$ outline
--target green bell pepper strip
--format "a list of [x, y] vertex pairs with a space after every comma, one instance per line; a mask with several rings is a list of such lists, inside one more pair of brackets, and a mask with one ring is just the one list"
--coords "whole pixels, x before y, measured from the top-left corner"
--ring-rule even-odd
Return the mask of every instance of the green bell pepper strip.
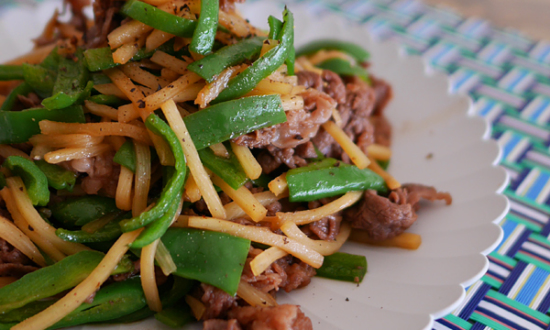
[[37, 167], [44, 173], [47, 179], [49, 186], [55, 189], [59, 190], [63, 190], [72, 191], [74, 187], [76, 182], [77, 174], [73, 172], [69, 171], [58, 165], [49, 163], [44, 160], [39, 160], [34, 162]]
[[241, 63], [245, 61], [250, 61], [256, 59], [260, 54], [265, 37], [251, 37], [253, 38], [243, 40], [233, 45], [228, 45], [209, 55], [201, 59], [190, 64], [187, 69], [197, 74], [209, 82], [212, 82], [224, 69]]
[[316, 270], [317, 274], [316, 275], [321, 277], [344, 281], [359, 283], [362, 281], [367, 271], [367, 259], [363, 256], [338, 252], [325, 257], [323, 264], [320, 268]]
[[111, 95], [108, 95], [100, 94], [98, 95], [94, 95], [89, 97], [88, 100], [95, 103], [99, 104], [108, 105], [114, 107], [118, 107], [127, 103], [127, 101], [121, 99], [115, 96]]
[[24, 306], [11, 311], [4, 314], [0, 315], [0, 322], [5, 324], [6, 323], [18, 323], [44, 310], [57, 301], [55, 300], [48, 300], [44, 301], [35, 301], [28, 304]]
[[377, 160], [377, 162], [382, 169], [387, 170], [388, 166], [389, 168], [390, 160]]
[[289, 200], [292, 202], [306, 202], [339, 195], [352, 191], [358, 191], [372, 189], [379, 191], [387, 191], [384, 179], [369, 169], [360, 170], [356, 166], [352, 166], [339, 162], [331, 166], [322, 168], [316, 168], [308, 166], [297, 169], [290, 170], [286, 175], [289, 191]]
[[130, 248], [142, 248], [150, 244], [162, 236], [167, 231], [176, 215], [179, 205], [179, 201], [181, 200], [182, 192], [179, 192], [173, 201], [168, 207], [163, 215], [158, 219], [149, 225], [147, 227], [136, 239], [135, 241], [130, 244]]
[[261, 187], [265, 189], [269, 189], [268, 188], [269, 183], [273, 180], [270, 176], [267, 175], [262, 173], [258, 179], [252, 180], [251, 181], [253, 185], [257, 187]]
[[353, 43], [340, 40], [330, 39], [321, 39], [309, 43], [299, 48], [296, 54], [297, 57], [301, 56], [308, 55], [315, 53], [321, 50], [335, 50], [343, 52], [351, 56], [359, 63], [363, 63], [369, 61], [370, 54], [363, 48]]
[[25, 96], [29, 94], [31, 92], [33, 92], [33, 90], [27, 83], [23, 82], [12, 90], [9, 94], [4, 102], [0, 108], [0, 111], [11, 111], [13, 108], [18, 99], [17, 95], [18, 96], [21, 95]]
[[317, 67], [335, 72], [339, 75], [344, 76], [357, 76], [363, 80], [368, 82], [369, 80], [368, 76], [368, 72], [363, 68], [359, 66], [352, 66], [350, 62], [346, 60], [339, 58], [330, 58], [316, 65]]
[[162, 236], [162, 241], [170, 253], [177, 267], [175, 275], [190, 279], [194, 279], [214, 286], [232, 295], [236, 293], [250, 245], [250, 241], [223, 233], [199, 230], [188, 228], [171, 228]]
[[68, 228], [79, 227], [97, 219], [107, 214], [120, 211], [116, 206], [116, 203], [114, 199], [107, 197], [95, 195], [88, 195], [69, 199], [50, 205], [50, 209], [54, 218]]
[[33, 91], [37, 93], [41, 98], [46, 98], [52, 95], [52, 94], [57, 76], [57, 71], [51, 69], [45, 68], [43, 66], [24, 63], [22, 66], [23, 69], [24, 79], [27, 84], [32, 87]]
[[[279, 40], [281, 36], [281, 30], [284, 23], [273, 16], [269, 16], [268, 21], [269, 26], [270, 30], [268, 38], [273, 39]], [[292, 46], [289, 50], [287, 60], [286, 58], [287, 70], [287, 75], [294, 75], [295, 73], [294, 67], [295, 59], [294, 36], [294, 31], [292, 31], [292, 43], [291, 41]]]
[[269, 29], [268, 39], [274, 40], [278, 40], [282, 30], [283, 22], [271, 15], [268, 18], [268, 23], [270, 30]]
[[90, 76], [91, 81], [95, 84], [93, 85], [98, 85], [112, 83], [112, 80], [106, 75], [102, 73], [98, 72], [94, 73], [93, 72]]
[[259, 82], [267, 77], [281, 66], [285, 61], [293, 44], [293, 37], [294, 23], [293, 14], [286, 8], [283, 13], [284, 21], [281, 33], [280, 42], [277, 46], [270, 50], [241, 73], [229, 81], [228, 85], [212, 103], [217, 103], [238, 98], [243, 96], [252, 90]]
[[196, 321], [196, 320], [188, 304], [184, 302], [180, 302], [175, 305], [165, 308], [160, 312], [154, 315], [156, 319], [164, 324], [169, 326], [173, 328], [180, 328], [189, 323]]
[[131, 140], [127, 140], [116, 153], [113, 159], [114, 162], [122, 166], [124, 166], [130, 170], [135, 173], [136, 167], [136, 155], [133, 143]]
[[197, 150], [203, 149], [213, 144], [226, 141], [244, 134], [266, 127], [281, 123], [286, 122], [286, 115], [282, 106], [281, 100], [279, 95], [264, 95], [247, 97], [214, 105], [185, 117], [184, 121]]
[[22, 66], [18, 65], [0, 65], [0, 81], [22, 80], [23, 78], [23, 71]]
[[60, 122], [68, 122], [85, 123], [85, 118], [83, 109], [80, 105], [75, 105], [64, 109], [50, 110], [43, 108], [30, 109], [21, 111], [0, 111], [0, 144], [25, 143], [32, 136], [40, 133], [39, 121], [48, 120]]
[[112, 241], [118, 238], [122, 233], [119, 222], [124, 219], [131, 219], [131, 213], [127, 213], [125, 212], [114, 219], [102, 228], [92, 233], [87, 232], [82, 230], [72, 231], [65, 229], [59, 227], [56, 231], [56, 235], [65, 241], [73, 242], [78, 243], [90, 243], [107, 242]]
[[95, 251], [82, 251], [65, 258], [53, 265], [42, 268], [26, 275], [17, 281], [1, 288], [0, 289], [0, 314], [3, 314], [37, 300], [50, 297], [69, 289], [77, 285], [82, 281], [94, 270], [104, 257], [103, 253]]
[[57, 73], [57, 77], [53, 89], [53, 96], [47, 98], [42, 101], [42, 105], [49, 109], [61, 109], [69, 106], [84, 98], [86, 95], [86, 91], [90, 92], [93, 85], [87, 86], [89, 81], [90, 76], [84, 57], [82, 48], [78, 48], [73, 57], [69, 58], [60, 56]]
[[219, 0], [201, 0], [201, 10], [197, 25], [193, 33], [193, 37], [189, 46], [189, 49], [194, 52], [202, 55], [206, 55], [211, 52], [215, 39], [218, 23]]
[[231, 150], [230, 148], [227, 148], [230, 158], [225, 158], [217, 156], [214, 153], [210, 148], [205, 148], [198, 151], [202, 164], [216, 174], [232, 188], [236, 190], [245, 184], [248, 180], [248, 179], [237, 158]]
[[130, 0], [122, 7], [120, 12], [125, 15], [154, 28], [183, 38], [191, 38], [197, 26], [197, 22], [171, 14], [149, 4], [135, 0]]
[[46, 176], [34, 162], [20, 156], [10, 156], [5, 161], [3, 166], [9, 169], [15, 176], [20, 176], [24, 183], [27, 190], [28, 195], [31, 200], [33, 205], [46, 206], [50, 199], [50, 192], [48, 188], [48, 180]]
[[171, 203], [175, 203], [175, 199], [181, 191], [185, 182], [186, 174], [186, 160], [178, 138], [169, 126], [155, 114], [151, 114], [145, 122], [146, 127], [154, 133], [163, 137], [170, 146], [175, 159], [175, 174], [170, 177], [155, 205], [148, 211], [142, 213], [138, 216], [128, 220], [121, 221], [122, 232], [127, 232], [132, 231], [145, 226], [161, 217], [166, 211]]

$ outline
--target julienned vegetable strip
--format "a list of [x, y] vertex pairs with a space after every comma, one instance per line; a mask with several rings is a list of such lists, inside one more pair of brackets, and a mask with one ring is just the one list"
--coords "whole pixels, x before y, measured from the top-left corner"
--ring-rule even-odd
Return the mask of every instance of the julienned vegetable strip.
[[294, 22], [293, 15], [287, 8], [283, 13], [284, 23], [281, 33], [281, 37], [279, 45], [269, 51], [263, 56], [257, 60], [240, 74], [231, 80], [228, 85], [213, 102], [222, 102], [240, 97], [251, 91], [260, 81], [264, 79], [280, 67], [287, 58], [293, 42], [293, 36]]
[[0, 65], [0, 81], [21, 80], [23, 79], [23, 70], [21, 66], [19, 65]]
[[201, 0], [201, 10], [199, 18], [189, 49], [194, 52], [203, 55], [207, 55], [211, 50], [215, 39], [218, 22], [219, 0]]
[[145, 124], [149, 130], [158, 135], [162, 136], [169, 145], [174, 155], [175, 160], [175, 174], [171, 176], [161, 194], [154, 207], [147, 211], [132, 219], [122, 221], [121, 225], [123, 232], [129, 232], [142, 227], [160, 218], [165, 212], [169, 206], [174, 200], [182, 189], [184, 184], [186, 173], [186, 161], [180, 144], [177, 137], [170, 127], [155, 114], [151, 114], [147, 119]]

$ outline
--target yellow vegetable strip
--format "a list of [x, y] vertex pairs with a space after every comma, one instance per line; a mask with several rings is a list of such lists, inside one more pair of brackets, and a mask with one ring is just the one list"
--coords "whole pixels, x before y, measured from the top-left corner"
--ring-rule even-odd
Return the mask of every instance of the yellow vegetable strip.
[[86, 134], [72, 134], [50, 135], [39, 134], [32, 136], [29, 140], [29, 142], [34, 145], [45, 145], [49, 147], [57, 148], [76, 147], [84, 147], [98, 144], [102, 142], [104, 138], [103, 136], [93, 136]]
[[121, 166], [121, 171], [119, 176], [115, 198], [117, 208], [123, 210], [128, 211], [132, 209], [132, 190], [134, 174], [132, 171], [124, 166]]
[[112, 135], [129, 137], [139, 142], [152, 145], [151, 139], [149, 137], [145, 128], [123, 123], [88, 123], [84, 124], [74, 123], [63, 123], [44, 120], [39, 123], [42, 133], [47, 135], [68, 134], [86, 134], [94, 136], [107, 136]]
[[1, 238], [9, 243], [20, 251], [30, 259], [37, 264], [41, 266], [47, 266], [44, 258], [38, 249], [30, 239], [12, 222], [4, 217], [0, 216], [0, 238]]
[[132, 215], [135, 217], [142, 213], [147, 207], [147, 199], [150, 187], [151, 173], [151, 156], [149, 147], [140, 143], [135, 142], [134, 145], [136, 156], [135, 186], [132, 207]]
[[323, 260], [323, 256], [317, 252], [311, 249], [291, 238], [273, 233], [269, 229], [258, 227], [241, 225], [230, 221], [198, 216], [190, 216], [188, 222], [189, 227], [215, 231], [226, 233], [253, 241], [259, 243], [277, 247], [305, 262], [315, 268], [321, 267]]
[[304, 108], [304, 102], [303, 97], [300, 96], [282, 95], [281, 98], [283, 109], [286, 111], [299, 110]]
[[235, 13], [230, 13], [219, 10], [219, 23], [233, 34], [239, 37], [247, 37], [251, 35], [266, 36], [266, 33], [255, 28], [243, 18], [239, 15]]
[[250, 218], [256, 222], [261, 221], [267, 215], [267, 210], [254, 196], [245, 186], [241, 186], [240, 188], [236, 190], [229, 186], [224, 180], [217, 176], [214, 173], [211, 177], [213, 183], [219, 187], [224, 192], [236, 203], [241, 207]]
[[44, 158], [48, 163], [55, 164], [76, 159], [81, 159], [94, 157], [102, 154], [111, 150], [111, 146], [108, 144], [97, 144], [99, 145], [87, 146], [89, 147], [66, 148], [46, 153], [44, 156]]
[[155, 276], [155, 263], [154, 265], [156, 251], [159, 240], [157, 239], [152, 243], [142, 248], [140, 262], [141, 274], [140, 278], [148, 306], [152, 311], [159, 312], [162, 310], [162, 303], [161, 303]]
[[29, 160], [31, 160], [30, 156], [28, 155], [24, 152], [11, 146], [7, 145], [0, 144], [0, 157], [4, 158], [4, 159], [11, 156], [20, 156]]
[[[161, 240], [157, 240], [158, 244], [155, 255], [155, 259], [164, 274], [164, 275], [168, 276], [177, 270], [177, 267], [171, 256], [169, 252]], [[177, 216], [175, 219], [177, 220]]]
[[392, 238], [383, 240], [374, 240], [370, 237], [366, 231], [358, 230], [354, 230], [350, 236], [350, 240], [357, 242], [371, 245], [387, 247], [394, 247], [412, 250], [415, 250], [419, 248], [422, 242], [421, 236], [417, 234], [408, 232], [404, 232], [401, 234]]
[[[202, 79], [201, 77], [196, 74], [192, 72], [187, 72], [179, 78], [162, 89], [152, 94], [145, 98], [145, 110], [150, 112], [154, 111], [160, 107], [160, 105], [167, 101], [176, 97], [179, 93], [184, 91], [188, 87], [198, 81]], [[180, 102], [179, 100], [175, 100], [173, 101]]]
[[387, 172], [373, 159], [371, 159], [371, 162], [368, 168], [382, 177], [385, 181], [387, 185], [390, 190], [398, 189], [401, 185], [399, 181], [398, 181], [391, 175]]
[[150, 60], [153, 62], [171, 70], [172, 71], [181, 75], [188, 73], [186, 69], [189, 64], [188, 62], [179, 59], [162, 51], [156, 51], [153, 55]]
[[343, 121], [339, 112], [336, 108], [333, 108], [332, 111], [332, 117], [334, 120], [337, 126], [341, 128], [342, 126], [343, 128]]
[[308, 210], [284, 213], [279, 211], [276, 216], [283, 221], [291, 221], [299, 225], [304, 225], [316, 221], [340, 211], [352, 205], [360, 199], [363, 193], [362, 191], [351, 191], [339, 198], [318, 208]]
[[125, 64], [131, 60], [134, 55], [136, 55], [139, 50], [144, 44], [144, 38], [139, 38], [138, 42], [131, 42], [123, 45], [114, 51], [112, 55], [114, 63], [121, 64]]
[[226, 88], [229, 81], [235, 71], [237, 67], [229, 67], [220, 73], [215, 80], [205, 85], [205, 87], [198, 93], [195, 103], [201, 107], [199, 108], [204, 108], [221, 93], [222, 90]]
[[303, 244], [325, 256], [330, 255], [338, 251], [349, 237], [351, 232], [351, 227], [349, 223], [343, 222], [341, 225], [340, 231], [335, 240], [336, 241], [313, 240], [306, 236], [297, 226], [294, 222], [290, 221], [286, 221], [281, 225], [280, 229], [286, 235], [295, 239], [299, 242]]
[[43, 251], [52, 259], [55, 261], [61, 260], [67, 256], [57, 249], [52, 243], [42, 236], [31, 227], [21, 214], [9, 189], [6, 186], [4, 189], [0, 190], [0, 194], [4, 200], [7, 208], [11, 215], [14, 221], [14, 224], [25, 234]]
[[241, 279], [238, 288], [237, 292], [237, 296], [241, 298], [245, 301], [252, 306], [271, 307], [278, 306], [277, 302], [276, 302], [275, 298], [268, 293], [261, 291], [245, 281], [245, 280]]
[[288, 185], [286, 179], [286, 173], [284, 173], [272, 180], [268, 185], [269, 190], [274, 194], [277, 196], [288, 192]]
[[199, 92], [203, 89], [205, 85], [205, 81], [199, 81], [195, 83], [194, 83], [189, 86], [185, 87], [182, 91], [178, 92], [173, 98], [174, 102], [178, 102], [179, 103], [183, 102], [192, 101], [196, 99], [198, 95]]
[[[229, 220], [237, 219], [246, 215], [245, 211], [234, 201], [223, 206], [226, 211], [228, 221]], [[257, 193], [253, 195], [256, 200], [264, 206], [266, 206], [282, 198], [281, 196], [276, 196], [268, 190], [263, 192]]]
[[111, 48], [111, 49], [115, 49], [123, 45], [134, 41], [153, 29], [153, 28], [145, 24], [134, 20], [122, 25], [111, 32], [108, 36], [108, 42]]
[[242, 167], [248, 178], [254, 180], [260, 177], [262, 172], [262, 168], [248, 147], [239, 145], [231, 142], [231, 147], [235, 155], [239, 161]]
[[316, 65], [329, 59], [338, 58], [345, 60], [349, 62], [355, 63], [355, 62], [354, 58], [347, 54], [343, 52], [335, 50], [321, 50], [316, 53], [313, 56], [309, 57], [309, 61], [311, 64]]
[[192, 312], [196, 319], [199, 320], [201, 319], [206, 309], [205, 305], [200, 301], [192, 296], [188, 295], [185, 298], [186, 303], [190, 306]]
[[114, 68], [103, 71], [122, 92], [137, 108], [141, 115], [144, 120], [149, 115], [144, 113], [141, 109], [143, 109], [143, 99], [145, 96], [143, 92], [138, 88], [124, 72], [117, 68]]
[[154, 50], [171, 39], [174, 38], [174, 35], [168, 33], [160, 30], [154, 30], [147, 38], [145, 45], [147, 53], [148, 52], [150, 52]]
[[102, 117], [107, 118], [114, 121], [118, 120], [118, 110], [107, 105], [98, 104], [87, 100], [85, 102], [85, 106], [88, 111], [93, 114]]
[[264, 40], [260, 54], [260, 57], [262, 57], [270, 50], [274, 48], [279, 44], [278, 40], [269, 39], [265, 39], [267, 40]]
[[190, 173], [188, 177], [187, 181], [184, 187], [184, 198], [188, 201], [192, 203], [194, 203], [201, 199], [201, 193], [198, 186], [195, 181], [192, 174]]
[[126, 123], [138, 118], [140, 118], [140, 114], [137, 110], [134, 104], [130, 103], [130, 104], [123, 105], [118, 108], [118, 115], [117, 120], [121, 123]]
[[250, 266], [252, 271], [255, 276], [257, 276], [264, 272], [272, 263], [281, 258], [289, 254], [287, 252], [277, 247], [270, 247], [262, 252], [258, 255], [250, 262]]
[[351, 160], [358, 168], [363, 169], [367, 167], [370, 163], [370, 161], [363, 151], [356, 145], [342, 129], [332, 121], [328, 121], [321, 126], [331, 135], [347, 154]]
[[144, 228], [141, 228], [132, 232], [125, 233], [119, 237], [100, 263], [85, 280], [78, 285], [63, 297], [45, 310], [12, 327], [12, 330], [40, 330], [48, 328], [66, 316], [77, 308], [93, 294], [97, 291], [102, 284], [107, 280], [113, 270], [117, 265], [128, 250], [129, 244], [133, 242]]
[[169, 84], [169, 81], [161, 77], [158, 77], [147, 71], [140, 68], [140, 65], [137, 63], [129, 63], [120, 68], [124, 74], [134, 81], [138, 83], [148, 87], [154, 90], [164, 87]]
[[372, 159], [381, 160], [390, 160], [392, 155], [391, 149], [385, 146], [377, 144], [370, 144], [366, 149], [368, 156], [374, 158]]
[[89, 248], [81, 244], [64, 241], [55, 234], [56, 229], [45, 221], [34, 207], [28, 195], [22, 180], [18, 177], [11, 177], [6, 179], [7, 186], [8, 186], [18, 208], [21, 214], [32, 228], [40, 235], [49, 241], [58, 249], [62, 252], [69, 255], [85, 250], [90, 250]]
[[94, 85], [94, 89], [95, 89], [102, 94], [107, 95], [112, 95], [124, 100], [128, 100], [128, 97], [113, 83], [108, 83], [104, 84]]
[[256, 85], [255, 89], [262, 92], [266, 93], [274, 93], [284, 95], [290, 94], [293, 88], [293, 86], [289, 84], [272, 80], [268, 78], [265, 78]]
[[221, 201], [213, 185], [200, 160], [199, 156], [181, 116], [178, 111], [174, 101], [170, 100], [162, 104], [162, 109], [172, 129], [179, 139], [187, 161], [187, 164], [194, 179], [197, 184], [202, 195], [213, 217], [225, 219], [227, 217]]

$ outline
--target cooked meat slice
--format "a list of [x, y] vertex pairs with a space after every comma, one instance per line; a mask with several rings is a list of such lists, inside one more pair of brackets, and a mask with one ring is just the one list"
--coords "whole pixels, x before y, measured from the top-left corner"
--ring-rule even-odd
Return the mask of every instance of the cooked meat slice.
[[220, 0], [219, 5], [220, 3], [220, 9], [226, 12], [229, 12], [235, 10], [235, 3], [243, 3], [246, 1], [244, 0]]
[[376, 101], [374, 109], [373, 115], [377, 116], [382, 114], [384, 109], [392, 98], [393, 94], [392, 88], [386, 81], [382, 80], [370, 75], [370, 78], [372, 82], [376, 97], [375, 96]]
[[298, 78], [298, 84], [301, 85], [305, 86], [307, 88], [313, 88], [322, 91], [323, 85], [323, 81], [320, 75], [314, 72], [310, 71], [302, 70], [304, 71], [300, 71], [296, 74]]
[[430, 201], [444, 200], [448, 206], [452, 203], [452, 197], [449, 193], [445, 192], [439, 192], [433, 187], [420, 184], [416, 184], [408, 183], [410, 184], [403, 184], [402, 188], [407, 191], [407, 203], [411, 204], [416, 212], [420, 207], [419, 201], [422, 199]]
[[335, 214], [337, 215], [331, 215], [324, 218], [318, 221], [314, 222], [309, 225], [309, 228], [319, 239], [329, 241], [334, 241], [340, 230], [340, 225], [342, 220], [342, 216]]
[[0, 238], [0, 277], [5, 276], [17, 277], [21, 277], [25, 275], [38, 269], [38, 268], [34, 266], [31, 260], [20, 251], [4, 240]]
[[220, 318], [225, 318], [228, 310], [236, 305], [236, 298], [221, 290], [212, 286], [207, 284], [201, 283], [200, 289], [198, 291], [195, 295], [205, 304], [206, 310], [201, 319], [206, 320]]
[[227, 320], [215, 319], [212, 319], [204, 321], [203, 326], [203, 330], [242, 330], [237, 320], [233, 319]]
[[254, 307], [250, 306], [233, 308], [228, 314], [229, 318], [237, 320], [245, 330], [312, 330], [313, 328], [311, 321], [300, 309], [299, 306], [285, 304], [274, 307]]
[[122, 0], [95, 0], [93, 4], [94, 20], [94, 25], [87, 31], [86, 38], [86, 44], [88, 48], [95, 48], [105, 46], [107, 45], [107, 37], [110, 32], [120, 25], [121, 18], [116, 15], [125, 2]]
[[389, 147], [391, 146], [392, 129], [391, 125], [385, 116], [382, 114], [379, 116], [374, 116], [369, 118], [373, 126], [374, 132], [374, 143]]

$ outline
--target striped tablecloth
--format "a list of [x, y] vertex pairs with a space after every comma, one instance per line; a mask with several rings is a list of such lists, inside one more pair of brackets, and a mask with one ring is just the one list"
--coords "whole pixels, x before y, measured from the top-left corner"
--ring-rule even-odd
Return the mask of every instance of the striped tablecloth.
[[461, 17], [452, 12], [428, 6], [419, 1], [403, 0], [360, 0], [316, 1], [296, 1], [304, 3], [321, 15], [325, 12], [335, 12], [359, 24], [363, 24], [377, 40], [395, 38], [409, 55], [424, 57], [433, 69], [446, 73], [449, 77], [452, 92], [467, 94], [473, 100], [476, 113], [488, 119], [492, 125], [492, 137], [504, 148], [501, 163], [510, 174], [511, 182], [504, 192], [511, 202], [511, 210], [500, 224], [504, 231], [504, 239], [494, 252], [488, 256], [490, 264], [488, 272], [478, 282], [467, 288], [467, 296], [462, 305], [451, 314], [435, 322], [434, 329], [550, 329], [550, 220], [550, 42], [531, 40], [514, 31], [496, 28], [485, 20]]

